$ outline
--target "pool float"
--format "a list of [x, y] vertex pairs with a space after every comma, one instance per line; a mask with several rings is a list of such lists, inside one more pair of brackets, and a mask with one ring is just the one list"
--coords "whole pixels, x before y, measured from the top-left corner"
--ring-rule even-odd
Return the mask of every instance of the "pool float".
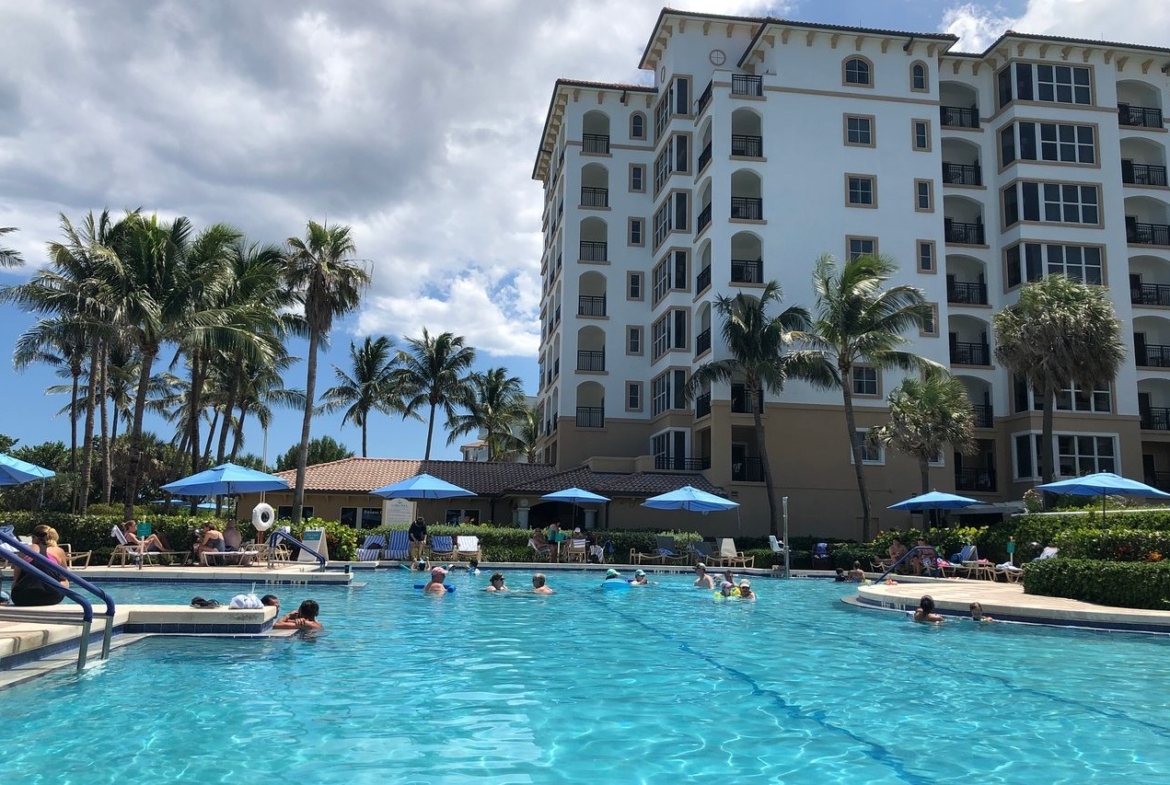
[[[456, 587], [448, 584], [444, 584], [444, 587], [448, 593], [452, 593], [456, 591]], [[414, 589], [421, 590], [425, 588], [427, 584], [414, 584]]]
[[614, 580], [606, 580], [601, 584], [601, 588], [611, 590], [627, 590], [630, 588], [630, 584], [624, 581]]

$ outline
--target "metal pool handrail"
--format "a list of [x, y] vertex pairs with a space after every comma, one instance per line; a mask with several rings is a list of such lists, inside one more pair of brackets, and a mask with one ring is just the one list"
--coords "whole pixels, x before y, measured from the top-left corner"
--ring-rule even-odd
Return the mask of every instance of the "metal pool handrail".
[[897, 567], [919, 551], [925, 552], [928, 551], [935, 551], [934, 546], [918, 546], [916, 545], [908, 550], [904, 555], [890, 566], [884, 573], [874, 580], [875, 584], [882, 582], [890, 575], [896, 571]]
[[302, 552], [307, 552], [317, 560], [323, 570], [326, 566], [326, 560], [324, 556], [282, 530], [274, 530], [270, 536], [269, 541], [270, 546], [276, 545], [278, 541], [285, 540], [298, 548]]

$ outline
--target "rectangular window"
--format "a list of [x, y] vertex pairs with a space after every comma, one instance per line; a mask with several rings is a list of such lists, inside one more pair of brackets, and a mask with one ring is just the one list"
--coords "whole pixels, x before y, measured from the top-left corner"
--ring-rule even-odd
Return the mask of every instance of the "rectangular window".
[[[1108, 385], [1090, 390], [1085, 390], [1078, 386], [1072, 384], [1055, 392], [1055, 411], [1069, 411], [1081, 413], [1093, 413], [1106, 414], [1111, 413], [1111, 389]], [[1036, 409], [1041, 410], [1042, 406], [1036, 405]]]
[[[1056, 65], [1043, 63], [1014, 63], [998, 73], [999, 106], [1002, 107], [1013, 100], [1088, 105], [1092, 103], [1089, 67]], [[1013, 86], [1015, 94], [1013, 99]]]
[[1015, 479], [1034, 479], [1038, 477], [1040, 464], [1039, 447], [1039, 434], [1019, 434], [1014, 437], [1015, 469]]
[[1011, 67], [1010, 65], [998, 72], [997, 77], [998, 106], [1001, 108], [1013, 100], [1012, 87], [1012, 76]]
[[[293, 507], [290, 505], [280, 505], [277, 509], [277, 520], [291, 520]], [[302, 519], [313, 518], [315, 510], [313, 506], [307, 505], [302, 505]]]
[[668, 144], [665, 149], [657, 157], [654, 164], [654, 188], [653, 192], [655, 197], [660, 193], [673, 171], [672, 166], [673, 161], [670, 147]]
[[930, 152], [931, 148], [931, 144], [930, 121], [922, 119], [914, 119], [912, 122], [912, 146], [914, 151]]
[[932, 180], [915, 179], [914, 183], [915, 191], [915, 210], [918, 212], [933, 212], [933, 184]]
[[627, 300], [639, 301], [643, 299], [643, 289], [642, 284], [643, 278], [642, 273], [634, 273], [632, 272], [627, 274]]
[[672, 395], [670, 404], [672, 409], [681, 410], [686, 409], [686, 370], [675, 370], [671, 372], [672, 382]]
[[1003, 208], [1003, 215], [1004, 225], [1009, 227], [1014, 225], [1020, 221], [1019, 211], [1018, 192], [1014, 185], [1004, 189], [1002, 194]]
[[674, 206], [673, 230], [685, 232], [689, 230], [689, 193], [684, 191], [678, 191], [671, 196]]
[[935, 260], [936, 248], [934, 241], [926, 241], [920, 240], [917, 244], [917, 252], [918, 268], [919, 272], [928, 273], [936, 273], [936, 268]]
[[1103, 285], [1103, 247], [1057, 244], [1024, 243], [1013, 246], [1005, 251], [1007, 285], [1010, 289], [1024, 282], [1038, 281], [1046, 275], [1062, 274], [1072, 279], [1095, 285]]
[[642, 383], [638, 382], [628, 382], [626, 392], [626, 411], [642, 411]]
[[1097, 224], [1099, 215], [1097, 188], [1093, 186], [1083, 186], [1053, 183], [1044, 183], [1043, 188], [1044, 210], [1044, 221], [1051, 222], [1085, 224]]
[[684, 291], [688, 289], [688, 252], [681, 250], [675, 250], [673, 254], [674, 267], [673, 272], [673, 289]]
[[878, 244], [876, 238], [868, 237], [847, 237], [847, 249], [849, 261], [852, 261], [863, 255], [876, 255]]
[[690, 115], [689, 78], [683, 77], [679, 77], [675, 79], [673, 89], [675, 101], [675, 114], [682, 115]]
[[880, 465], [884, 464], [884, 448], [869, 439], [867, 429], [858, 428], [856, 433], [861, 445], [862, 459], [863, 464], [867, 464]]
[[654, 220], [654, 231], [653, 248], [657, 249], [661, 244], [665, 238], [672, 230], [672, 207], [671, 202], [668, 198], [660, 209], [655, 213]]
[[656, 320], [652, 326], [652, 360], [656, 360], [668, 351], [670, 347], [670, 333], [671, 321], [669, 313]]
[[630, 218], [628, 221], [628, 245], [633, 246], [644, 246], [644, 219], [640, 218]]
[[1024, 220], [1035, 221], [1040, 221], [1040, 207], [1039, 184], [1035, 183], [1026, 182], [1021, 184], [1023, 210], [1022, 208], [1022, 215]]
[[999, 132], [1001, 162], [1002, 166], [1006, 166], [1016, 160], [1015, 135], [1015, 125], [1008, 125]]
[[1096, 163], [1095, 126], [1021, 121], [1005, 127], [1000, 133], [1000, 148], [1001, 160], [1004, 166], [1016, 160], [1036, 160], [1053, 162], [1092, 165]]
[[672, 139], [675, 156], [674, 170], [681, 173], [686, 173], [690, 171], [689, 158], [689, 137], [685, 135], [675, 135]]
[[920, 327], [919, 334], [923, 337], [937, 337], [939, 334], [939, 328], [938, 305], [934, 303], [929, 303], [930, 309], [923, 321]]
[[845, 144], [849, 146], [860, 146], [871, 147], [875, 146], [874, 133], [874, 120], [873, 116], [845, 115], [844, 122]]
[[356, 528], [359, 515], [360, 508], [352, 507], [342, 507], [340, 510], [339, 523], [347, 527]]
[[687, 326], [687, 311], [679, 309], [673, 311], [673, 337], [672, 348], [683, 350], [687, 349], [687, 337], [689, 333]]
[[631, 326], [627, 328], [627, 354], [632, 355], [642, 355], [642, 328], [638, 326]]
[[383, 516], [381, 508], [367, 508], [362, 509], [360, 521], [361, 523], [360, 528], [365, 529], [369, 529], [376, 528], [382, 525]]
[[645, 179], [646, 169], [645, 165], [639, 164], [631, 164], [629, 168], [629, 191], [637, 193], [641, 193], [645, 192]]
[[870, 366], [854, 366], [852, 370], [852, 391], [855, 396], [877, 397], [881, 394], [878, 377], [878, 369]]
[[653, 379], [651, 383], [651, 415], [656, 416], [665, 411], [668, 407], [670, 400], [670, 372], [666, 372]]
[[1110, 436], [1082, 435], [1056, 435], [1057, 455], [1056, 464], [1058, 474], [1064, 477], [1073, 477], [1102, 472], [1116, 472], [1116, 455], [1114, 438]]
[[670, 288], [670, 266], [667, 257], [654, 266], [652, 273], [653, 288], [652, 293], [652, 302], [657, 303], [662, 299]]
[[876, 206], [876, 178], [872, 176], [860, 175], [847, 175], [847, 206], [872, 208]]

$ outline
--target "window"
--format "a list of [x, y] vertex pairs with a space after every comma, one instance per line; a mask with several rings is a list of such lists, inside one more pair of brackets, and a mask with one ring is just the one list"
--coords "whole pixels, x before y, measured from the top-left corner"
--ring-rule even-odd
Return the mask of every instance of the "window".
[[673, 339], [672, 348], [683, 350], [687, 349], [687, 339], [689, 332], [687, 325], [687, 321], [688, 311], [679, 309], [673, 311]]
[[627, 355], [642, 355], [642, 327], [638, 326], [629, 326], [627, 329]]
[[1014, 436], [1014, 449], [1015, 479], [1037, 479], [1040, 473], [1039, 434], [1027, 433]]
[[464, 523], [471, 525], [477, 524], [481, 517], [479, 509], [466, 509], [448, 508], [445, 512], [445, 523], [448, 525], [457, 525]]
[[918, 212], [933, 212], [933, 185], [931, 180], [920, 180], [916, 179], [914, 182], [915, 190], [915, 210]]
[[672, 166], [673, 160], [671, 154], [670, 146], [668, 145], [659, 155], [656, 159], [654, 165], [654, 194], [656, 197], [663, 187], [673, 171]]
[[912, 122], [912, 147], [914, 151], [918, 151], [929, 152], [932, 148], [931, 144], [930, 121], [922, 119], [914, 119]]
[[662, 299], [670, 288], [670, 271], [669, 256], [660, 261], [654, 268], [652, 272], [652, 302], [656, 303]]
[[871, 208], [876, 206], [876, 177], [864, 175], [846, 175], [847, 185], [847, 206]]
[[[860, 428], [856, 430], [856, 437], [859, 441], [861, 446], [862, 460], [863, 464], [869, 464], [880, 465], [884, 464], [884, 448], [880, 445], [871, 441], [868, 437], [868, 429]], [[853, 457], [851, 453], [850, 462], [853, 463]]]
[[[1071, 384], [1055, 392], [1055, 410], [1088, 413], [1100, 413], [1107, 414], [1112, 412], [1111, 399], [1111, 387], [1107, 385], [1084, 391], [1081, 387]], [[1042, 410], [1041, 402], [1036, 402], [1035, 409]]]
[[637, 112], [630, 116], [630, 138], [636, 140], [645, 140], [645, 117], [641, 112]]
[[846, 60], [844, 64], [844, 84], [855, 86], [863, 86], [868, 87], [872, 86], [872, 65], [867, 59], [860, 57], [853, 57]]
[[1062, 274], [1071, 279], [1090, 284], [1098, 285], [1103, 284], [1101, 248], [1096, 246], [1083, 246], [1052, 244], [1043, 245], [1047, 275]]
[[347, 527], [356, 528], [360, 509], [355, 507], [340, 507], [339, 523]]
[[845, 144], [852, 146], [862, 146], [871, 147], [875, 146], [873, 129], [874, 125], [874, 118], [870, 116], [844, 115]]
[[1009, 125], [1000, 131], [1000, 156], [1004, 166], [1018, 160], [1032, 160], [1089, 165], [1096, 164], [1095, 126], [1050, 123], [1018, 122]]
[[[276, 520], [291, 520], [293, 508], [291, 505], [280, 505], [277, 509]], [[302, 519], [306, 519], [314, 516], [314, 506], [302, 505]]]
[[911, 90], [915, 92], [929, 92], [928, 73], [926, 65], [921, 62], [916, 62], [911, 65]]
[[671, 198], [674, 204], [674, 211], [673, 228], [678, 231], [684, 232], [689, 231], [689, 193], [684, 191], [680, 191], [673, 194]]
[[852, 261], [863, 255], [876, 255], [878, 246], [877, 239], [870, 237], [847, 237], [847, 252], [849, 261]]
[[686, 443], [687, 432], [682, 430], [672, 430], [654, 435], [651, 439], [651, 452], [655, 459], [655, 468], [674, 469], [685, 469]]
[[381, 508], [363, 508], [361, 512], [360, 524], [360, 528], [364, 529], [379, 528], [382, 524], [383, 517]]
[[1067, 66], [1046, 64], [1014, 63], [1001, 70], [997, 76], [1000, 108], [1013, 100], [1088, 105], [1092, 103], [1090, 80], [1090, 69], [1086, 66]]
[[644, 219], [640, 218], [630, 218], [628, 221], [628, 245], [633, 246], [644, 246]]
[[1004, 190], [1003, 200], [1005, 226], [1012, 226], [1020, 220], [1060, 223], [1097, 225], [1099, 221], [1099, 200], [1097, 186], [1060, 183], [1041, 183], [1024, 181], [1010, 186]]
[[1080, 476], [1100, 472], [1114, 472], [1116, 468], [1116, 460], [1114, 438], [1110, 436], [1078, 435], [1056, 435], [1057, 453], [1056, 465], [1058, 474], [1067, 477]]
[[688, 290], [688, 252], [683, 250], [677, 250], [673, 252], [673, 289], [684, 291]]
[[858, 366], [852, 367], [852, 391], [855, 396], [878, 397], [880, 393], [880, 388], [877, 368], [869, 366]]
[[669, 312], [654, 322], [652, 326], [652, 360], [656, 360], [668, 351], [670, 347], [670, 338], [671, 316]]
[[675, 79], [672, 91], [674, 95], [675, 103], [675, 114], [680, 115], [690, 115], [689, 78], [685, 77], [679, 77]]
[[672, 230], [671, 217], [672, 219], [672, 207], [669, 198], [655, 214], [654, 219], [654, 231], [653, 246], [655, 249], [662, 243], [664, 239]]
[[690, 172], [689, 157], [689, 141], [690, 137], [686, 135], [676, 135], [672, 138], [672, 142], [675, 157], [674, 170], [678, 172], [685, 173]]
[[651, 415], [656, 416], [667, 410], [670, 399], [670, 372], [666, 372], [653, 379], [651, 383]]
[[627, 274], [627, 299], [639, 301], [643, 299], [643, 277], [642, 273], [634, 273], [632, 272]]
[[1016, 160], [1015, 141], [1015, 125], [1010, 125], [1000, 130], [1000, 149], [1002, 166], [1006, 166]]
[[1043, 276], [1043, 268], [1042, 245], [1029, 243], [1010, 247], [1005, 252], [1005, 259], [1007, 267], [1006, 279], [1009, 288], [1020, 285], [1024, 281], [1031, 282], [1040, 280]]
[[631, 164], [629, 168], [629, 188], [630, 192], [641, 193], [645, 193], [645, 181], [646, 169], [645, 165], [637, 164]]
[[626, 411], [642, 411], [642, 382], [628, 382], [626, 388]]
[[920, 337], [937, 337], [939, 334], [939, 328], [938, 305], [934, 303], [929, 303], [929, 311], [924, 318], [920, 326], [919, 333]]
[[925, 273], [936, 273], [935, 257], [936, 253], [936, 244], [932, 241], [919, 240], [917, 244], [917, 259], [918, 271]]

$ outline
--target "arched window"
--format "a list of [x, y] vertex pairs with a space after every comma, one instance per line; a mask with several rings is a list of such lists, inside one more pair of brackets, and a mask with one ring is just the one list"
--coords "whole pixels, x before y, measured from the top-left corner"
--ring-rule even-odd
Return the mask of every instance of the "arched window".
[[844, 66], [844, 82], [847, 85], [860, 86], [872, 86], [872, 64], [866, 58], [858, 57], [852, 57], [845, 61]]
[[914, 62], [911, 67], [911, 90], [915, 92], [927, 92], [929, 89], [927, 68], [925, 64], [921, 62]]
[[630, 116], [630, 138], [637, 140], [645, 139], [645, 118], [642, 113], [636, 112]]

